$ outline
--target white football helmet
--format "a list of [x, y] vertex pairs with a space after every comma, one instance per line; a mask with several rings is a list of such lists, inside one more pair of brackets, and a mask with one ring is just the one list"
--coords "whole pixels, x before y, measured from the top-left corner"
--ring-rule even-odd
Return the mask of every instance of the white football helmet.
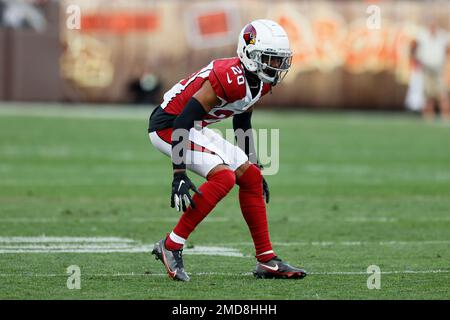
[[275, 85], [281, 81], [287, 73], [291, 65], [292, 55], [288, 37], [284, 29], [277, 23], [271, 20], [264, 19], [260, 19], [252, 22], [244, 27], [240, 33], [238, 42], [237, 53], [242, 63], [247, 70], [256, 74], [263, 82]]

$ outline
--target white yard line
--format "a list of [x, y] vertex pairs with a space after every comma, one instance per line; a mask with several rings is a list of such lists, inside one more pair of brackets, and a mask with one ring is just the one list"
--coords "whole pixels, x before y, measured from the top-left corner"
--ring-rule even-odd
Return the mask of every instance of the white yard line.
[[[296, 242], [271, 242], [275, 246], [339, 246], [370, 246], [377, 245], [384, 246], [407, 245], [433, 245], [450, 244], [450, 240], [433, 240], [413, 241], [384, 240], [382, 241], [328, 241]], [[230, 246], [253, 246], [253, 242], [230, 242], [228, 243], [211, 243], [207, 245]]]
[[[22, 247], [4, 246], [0, 245], [0, 254], [15, 253], [149, 253], [153, 250], [153, 245], [143, 245], [137, 244], [133, 246], [124, 246], [112, 244], [107, 244], [103, 246], [93, 246], [89, 245], [81, 246], [65, 245], [51, 246], [26, 246]], [[242, 254], [238, 249], [214, 246], [196, 246], [192, 248], [187, 248], [182, 251], [186, 255], [208, 255], [215, 256], [238, 257], [250, 257]]]
[[[153, 243], [147, 244], [129, 238], [111, 237], [51, 237], [47, 236], [35, 237], [25, 237], [0, 237], [0, 254], [25, 253], [147, 253], [151, 251], [153, 247]], [[294, 246], [320, 246], [324, 247], [339, 246], [397, 246], [420, 245], [446, 245], [450, 244], [450, 240], [399, 241], [395, 240], [386, 240], [382, 241], [323, 241], [319, 242], [315, 241], [311, 242], [272, 242], [275, 247], [283, 246], [287, 247]], [[253, 247], [253, 242], [231, 242], [227, 243], [211, 243], [190, 248], [187, 246], [183, 253], [190, 255], [206, 255], [236, 257], [249, 257], [242, 254], [237, 248], [246, 247]]]
[[[439, 269], [435, 270], [406, 270], [382, 271], [379, 273], [387, 275], [394, 274], [425, 274], [446, 273], [450, 273], [450, 270], [444, 270]], [[339, 272], [313, 272], [309, 274], [320, 275], [366, 275], [369, 273], [365, 272], [355, 272], [351, 271], [347, 272], [343, 271]]]
[[[135, 217], [131, 218], [109, 217], [81, 217], [72, 216], [68, 217], [0, 217], [0, 223], [60, 223], [69, 221], [73, 222], [108, 223], [117, 223], [125, 220], [128, 223], [165, 222], [172, 223], [172, 222], [177, 223], [180, 217]], [[450, 222], [450, 217], [430, 217], [422, 218], [418, 217], [404, 218], [385, 217], [381, 216], [379, 217], [343, 217], [339, 219], [348, 223], [370, 223], [374, 222], [383, 223], [393, 223], [405, 221], [420, 222]], [[292, 223], [301, 223], [315, 221], [323, 221], [323, 219], [306, 218], [302, 219], [290, 218], [286, 221], [274, 218], [270, 222], [277, 223], [281, 222]], [[242, 218], [216, 217], [211, 217], [205, 218], [204, 222], [215, 223], [219, 223], [233, 221], [243, 221]]]
[[[20, 248], [14, 249], [6, 249], [0, 248], [0, 254], [14, 254], [37, 253], [41, 254], [43, 253], [47, 254], [60, 253], [150, 253], [153, 247], [149, 246], [135, 246], [137, 247], [125, 248], [79, 248], [73, 249], [75, 248], [56, 249], [52, 248], [46, 249], [24, 249]], [[246, 258], [252, 258], [249, 256], [244, 256], [241, 252], [237, 251], [210, 251], [198, 250], [194, 248], [192, 249], [186, 249], [182, 252], [186, 255], [203, 255], [218, 256]]]
[[[88, 274], [81, 273], [81, 276], [94, 277], [163, 277], [168, 275], [165, 273], [151, 273], [147, 274], [137, 273], [132, 273]], [[379, 272], [383, 275], [404, 274], [429, 274], [450, 273], [450, 270], [445, 270], [437, 269], [435, 270], [398, 270]], [[67, 277], [68, 275], [64, 273], [51, 273], [47, 274], [31, 273], [0, 273], [0, 277]], [[252, 272], [239, 273], [223, 272], [199, 272], [195, 273], [189, 273], [189, 275], [200, 276], [253, 276]], [[338, 271], [334, 272], [310, 272], [309, 275], [327, 276], [344, 275], [368, 275], [368, 273], [363, 271]]]
[[[149, 253], [153, 248], [153, 244], [142, 244], [141, 242], [126, 238], [110, 237], [49, 237], [44, 236], [40, 237], [0, 237], [0, 254], [23, 253]], [[192, 248], [185, 248], [184, 253], [188, 255], [206, 255], [236, 257], [246, 257], [238, 249], [221, 246], [216, 246], [195, 246]]]
[[150, 247], [142, 247], [120, 248], [107, 247], [103, 248], [82, 248], [84, 247], [76, 248], [64, 248], [32, 249], [19, 248], [15, 249], [4, 249], [0, 247], [0, 254], [7, 254], [30, 253], [44, 253], [48, 254], [53, 253], [143, 253], [152, 251]]
[[[95, 223], [117, 223], [125, 221], [128, 223], [130, 222], [135, 223], [158, 222], [164, 222], [175, 223], [179, 221], [179, 217], [147, 217], [125, 218], [110, 217], [98, 218], [91, 218], [71, 216], [66, 218], [64, 217], [12, 217], [0, 218], [0, 223], [60, 223], [75, 222], [80, 223], [84, 222]], [[219, 222], [218, 223], [231, 221], [230, 219], [225, 217], [208, 217], [202, 222], [214, 222], [212, 223]]]
[[134, 243], [136, 240], [126, 238], [116, 237], [70, 237], [66, 236], [62, 237], [44, 236], [31, 237], [19, 236], [14, 237], [0, 237], [0, 244], [5, 243], [79, 243], [77, 242], [86, 243], [96, 243], [100, 242], [115, 243]]
[[353, 223], [370, 222], [374, 222], [387, 223], [407, 221], [422, 222], [450, 222], [450, 217], [417, 217], [405, 218], [383, 217], [344, 217], [343, 220], [347, 222]]
[[[365, 217], [351, 216], [345, 217], [339, 217], [339, 221], [344, 221], [347, 223], [370, 223], [374, 222], [385, 223], [410, 222], [450, 222], [450, 217], [391, 217], [385, 216]], [[290, 217], [285, 220], [275, 218], [270, 221], [275, 222], [298, 223], [311, 222], [323, 222], [326, 220], [323, 218], [314, 218], [308, 217], [302, 218]]]

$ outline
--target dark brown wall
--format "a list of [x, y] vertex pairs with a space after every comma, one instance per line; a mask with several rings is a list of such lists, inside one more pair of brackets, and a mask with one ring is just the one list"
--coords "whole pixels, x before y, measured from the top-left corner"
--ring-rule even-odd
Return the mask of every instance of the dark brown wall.
[[6, 98], [6, 80], [7, 76], [6, 71], [7, 73], [6, 66], [6, 55], [7, 53], [6, 48], [7, 50], [6, 43], [6, 31], [0, 29], [0, 100], [5, 100]]
[[15, 101], [60, 101], [62, 97], [61, 79], [59, 68], [59, 58], [61, 53], [59, 35], [59, 3], [54, 1], [48, 3], [42, 8], [48, 24], [45, 33], [39, 33], [32, 30], [0, 30], [0, 100]]
[[61, 80], [59, 74], [59, 65], [57, 62], [59, 58], [59, 43], [58, 38], [51, 34], [37, 35], [32, 31], [18, 31], [11, 42], [12, 60], [13, 69], [10, 76], [11, 85], [10, 100], [33, 101], [58, 101], [61, 97]]

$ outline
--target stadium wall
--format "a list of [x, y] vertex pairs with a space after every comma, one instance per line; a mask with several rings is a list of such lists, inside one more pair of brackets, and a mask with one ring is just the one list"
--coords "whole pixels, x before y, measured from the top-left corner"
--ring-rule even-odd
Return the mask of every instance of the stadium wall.
[[[278, 21], [288, 31], [294, 52], [293, 66], [284, 83], [275, 89], [273, 94], [264, 99], [263, 104], [290, 107], [340, 109], [402, 109], [411, 68], [408, 48], [427, 16], [435, 15], [443, 28], [450, 30], [450, 7], [442, 2], [390, 1], [374, 1], [381, 11], [381, 24], [379, 29], [367, 28], [371, 1], [260, 1], [252, 0], [230, 1], [154, 1], [138, 0], [120, 1], [98, 0], [61, 0], [59, 4], [59, 25], [57, 29], [61, 46], [54, 46], [55, 42], [45, 44], [48, 56], [38, 59], [52, 59], [53, 67], [48, 64], [41, 70], [39, 64], [34, 67], [25, 60], [34, 58], [18, 55], [17, 67], [27, 65], [26, 72], [55, 79], [49, 87], [55, 88], [51, 93], [39, 87], [39, 94], [53, 100], [114, 103], [131, 101], [130, 84], [147, 73], [157, 76], [162, 86], [154, 103], [160, 101], [162, 94], [176, 82], [207, 64], [211, 59], [235, 55], [236, 39], [241, 27], [249, 21], [263, 17]], [[15, 88], [21, 85], [20, 90], [12, 89], [14, 98], [37, 98], [32, 91], [33, 84], [40, 79], [23, 77], [13, 83]], [[66, 22], [69, 17], [66, 9], [71, 3], [81, 8], [81, 29], [68, 29]], [[41, 42], [28, 39], [26, 52], [34, 52]], [[450, 85], [450, 64], [447, 79]]]
[[7, 84], [6, 77], [6, 45], [5, 47], [6, 39], [6, 33], [5, 31], [0, 29], [0, 100], [6, 100], [6, 93], [7, 87], [6, 89]]
[[64, 94], [61, 85], [62, 81], [59, 65], [59, 61], [61, 54], [59, 12], [60, 8], [59, 3], [51, 1], [44, 4], [42, 8], [47, 24], [45, 31], [40, 32], [27, 28], [20, 29], [0, 28], [0, 100], [13, 101], [27, 101], [31, 102], [42, 101], [62, 101]]

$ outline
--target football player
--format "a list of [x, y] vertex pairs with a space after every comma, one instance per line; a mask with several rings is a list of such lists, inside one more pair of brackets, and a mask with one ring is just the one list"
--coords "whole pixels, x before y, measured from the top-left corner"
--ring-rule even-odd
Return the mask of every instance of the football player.
[[[239, 187], [239, 200], [241, 211], [248, 226], [255, 246], [257, 263], [254, 275], [260, 278], [302, 278], [306, 276], [305, 270], [291, 266], [280, 259], [273, 250], [269, 236], [265, 202], [269, 203], [269, 189], [258, 164], [251, 133], [248, 139], [237, 139], [238, 146], [226, 141], [223, 137], [206, 126], [232, 116], [235, 133], [242, 132], [251, 132], [251, 118], [254, 104], [284, 78], [290, 67], [292, 55], [287, 34], [279, 24], [270, 20], [256, 20], [244, 27], [238, 36], [237, 57], [213, 60], [210, 64], [174, 85], [164, 96], [164, 101], [152, 112], [149, 122], [149, 136], [152, 144], [160, 151], [172, 159], [173, 177], [171, 199], [171, 207], [184, 211], [176, 226], [166, 237], [155, 244], [152, 254], [163, 263], [170, 278], [187, 282], [190, 278], [184, 268], [182, 256], [183, 245], [195, 228], [214, 208], [219, 201], [225, 197], [236, 183]], [[188, 177], [187, 169], [205, 178], [206, 182], [197, 189]], [[194, 194], [191, 198], [191, 189]]]

